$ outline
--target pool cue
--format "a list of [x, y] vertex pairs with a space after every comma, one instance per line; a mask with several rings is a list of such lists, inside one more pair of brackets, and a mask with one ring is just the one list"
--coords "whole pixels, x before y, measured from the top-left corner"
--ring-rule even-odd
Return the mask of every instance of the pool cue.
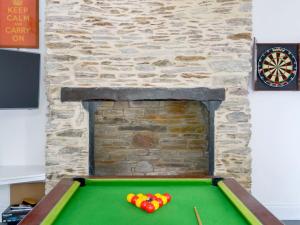
[[194, 211], [197, 219], [198, 225], [202, 225], [202, 222], [199, 215], [196, 207], [194, 205]]

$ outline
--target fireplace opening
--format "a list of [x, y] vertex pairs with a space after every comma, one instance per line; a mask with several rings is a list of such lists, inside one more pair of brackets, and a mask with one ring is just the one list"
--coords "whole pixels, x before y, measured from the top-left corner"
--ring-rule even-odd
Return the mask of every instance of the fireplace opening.
[[208, 112], [205, 106], [201, 102], [191, 101], [106, 101], [96, 105], [94, 117], [94, 174], [102, 176], [112, 176], [117, 175], [133, 176], [182, 175], [186, 176], [191, 175], [208, 174], [209, 170], [208, 165]]
[[201, 174], [214, 175], [215, 163], [215, 129], [214, 120], [215, 112], [225, 97], [225, 88], [211, 89], [203, 87], [187, 88], [151, 88], [129, 87], [95, 87], [87, 88], [65, 87], [61, 89], [61, 102], [72, 101], [81, 101], [89, 116], [89, 175], [113, 176], [124, 175], [140, 176], [183, 175], [197, 175]]

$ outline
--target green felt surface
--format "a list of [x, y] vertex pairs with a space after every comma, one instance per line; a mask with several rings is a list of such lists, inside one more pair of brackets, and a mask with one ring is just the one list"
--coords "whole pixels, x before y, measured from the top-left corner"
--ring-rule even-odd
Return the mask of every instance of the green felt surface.
[[[197, 222], [193, 207], [196, 206], [200, 215], [203, 225], [242, 225], [248, 223], [240, 213], [219, 188], [211, 185], [210, 179], [200, 179], [182, 180], [178, 179], [148, 180], [133, 179], [125, 180], [107, 180], [87, 181], [87, 185], [78, 189], [57, 218], [54, 224], [57, 225], [63, 224], [74, 225], [149, 225], [157, 224], [164, 225], [197, 225]], [[170, 193], [173, 197], [172, 201], [152, 214], [147, 213], [127, 202], [125, 197], [129, 193]]]

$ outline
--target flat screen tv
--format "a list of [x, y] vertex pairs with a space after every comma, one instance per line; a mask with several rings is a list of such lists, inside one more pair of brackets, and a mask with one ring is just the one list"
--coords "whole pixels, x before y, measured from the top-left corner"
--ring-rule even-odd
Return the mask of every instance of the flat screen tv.
[[6, 50], [0, 50], [0, 109], [6, 109], [29, 108], [37, 108], [39, 104], [39, 91], [40, 69], [40, 54]]

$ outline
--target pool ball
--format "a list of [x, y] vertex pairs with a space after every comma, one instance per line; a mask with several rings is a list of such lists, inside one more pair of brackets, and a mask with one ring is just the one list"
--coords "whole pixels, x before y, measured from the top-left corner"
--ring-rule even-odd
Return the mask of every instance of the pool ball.
[[144, 195], [143, 196], [141, 199], [146, 200], [144, 201], [148, 200], [148, 197]]
[[159, 202], [155, 200], [153, 200], [152, 202], [151, 200], [151, 205], [152, 203], [155, 208], [156, 211], [160, 206]]
[[127, 200], [130, 204], [132, 198], [135, 196], [133, 193], [131, 193], [127, 195]]
[[159, 204], [159, 207], [161, 207], [165, 204], [163, 204], [163, 200], [161, 198], [157, 198], [156, 200]]
[[154, 196], [158, 198], [161, 198], [162, 195], [160, 193], [156, 193]]
[[140, 209], [146, 210], [146, 206], [148, 205], [148, 202], [144, 200], [143, 202], [142, 200], [140, 207], [142, 208]]
[[155, 196], [154, 196], [150, 199], [155, 200], [158, 198]]
[[164, 205], [168, 204], [167, 203], [167, 197], [166, 197], [162, 195], [161, 198], [163, 202]]
[[144, 196], [142, 193], [137, 194], [138, 197], [141, 198]]
[[164, 193], [166, 194], [162, 194], [167, 198], [167, 202], [170, 202], [171, 199], [171, 195], [168, 193]]
[[155, 211], [155, 208], [153, 204], [149, 203], [148, 203], [145, 209], [148, 213], [151, 213]]
[[136, 200], [139, 199], [138, 196], [134, 196], [133, 198], [132, 196], [131, 203], [135, 205], [136, 204]]
[[141, 203], [144, 201], [140, 198], [138, 198], [135, 203], [135, 204], [139, 209], [141, 207]]
[[146, 194], [146, 196], [149, 196], [147, 197], [152, 199], [154, 195], [150, 193]]

